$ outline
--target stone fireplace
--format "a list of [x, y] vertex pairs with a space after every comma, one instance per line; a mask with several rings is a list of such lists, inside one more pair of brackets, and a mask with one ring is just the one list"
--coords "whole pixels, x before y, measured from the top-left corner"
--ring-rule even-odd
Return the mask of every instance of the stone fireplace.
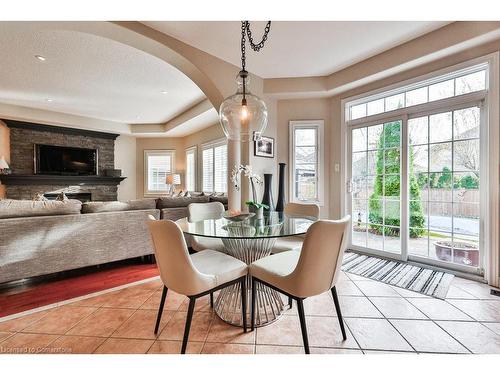
[[[6, 198], [13, 199], [32, 199], [37, 193], [46, 194], [50, 197], [61, 192], [83, 199], [98, 201], [113, 201], [117, 199], [117, 188], [119, 184], [125, 177], [106, 177], [106, 170], [114, 170], [114, 143], [118, 134], [107, 133], [38, 124], [9, 120], [3, 120], [10, 129], [10, 145], [11, 155], [10, 159], [11, 175], [0, 175], [0, 181], [5, 186]], [[52, 175], [40, 175], [34, 174], [34, 144], [43, 144], [59, 146], [79, 147], [97, 149], [99, 154], [98, 167], [98, 175], [94, 176]]]

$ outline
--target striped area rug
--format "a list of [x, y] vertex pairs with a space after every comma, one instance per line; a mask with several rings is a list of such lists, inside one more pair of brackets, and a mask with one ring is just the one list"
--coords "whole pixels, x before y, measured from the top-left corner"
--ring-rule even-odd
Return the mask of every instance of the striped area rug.
[[347, 252], [344, 256], [342, 268], [344, 271], [399, 287], [423, 294], [442, 299], [446, 297], [454, 275], [443, 272], [416, 266], [397, 261], [378, 258], [370, 256]]

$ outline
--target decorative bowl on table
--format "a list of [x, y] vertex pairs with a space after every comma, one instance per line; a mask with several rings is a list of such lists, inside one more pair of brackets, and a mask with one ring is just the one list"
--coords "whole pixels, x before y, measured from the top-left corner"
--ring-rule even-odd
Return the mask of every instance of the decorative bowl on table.
[[249, 219], [254, 216], [255, 216], [255, 213], [247, 213], [235, 212], [227, 211], [223, 213], [223, 218], [227, 219], [228, 221], [235, 222], [242, 222]]

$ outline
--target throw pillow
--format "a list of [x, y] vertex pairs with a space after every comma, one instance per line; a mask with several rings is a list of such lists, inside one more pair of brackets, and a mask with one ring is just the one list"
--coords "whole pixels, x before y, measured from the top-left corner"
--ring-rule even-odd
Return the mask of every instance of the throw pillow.
[[183, 190], [182, 190], [175, 196], [180, 197], [184, 196]]
[[186, 191], [184, 195], [184, 197], [191, 197], [191, 193], [190, 195], [189, 191]]

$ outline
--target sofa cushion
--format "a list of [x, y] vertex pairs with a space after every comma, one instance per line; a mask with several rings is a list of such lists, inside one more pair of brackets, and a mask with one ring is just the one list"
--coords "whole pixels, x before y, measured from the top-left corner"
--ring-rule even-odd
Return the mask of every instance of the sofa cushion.
[[197, 197], [162, 197], [158, 199], [157, 208], [161, 209], [165, 208], [186, 207], [192, 203], [209, 203], [209, 196], [199, 196]]
[[80, 214], [82, 203], [78, 200], [74, 200], [70, 199], [65, 201], [60, 201], [50, 200], [44, 201], [18, 200], [4, 199], [0, 201], [0, 219], [23, 217], [46, 216]]
[[137, 199], [135, 200], [130, 200], [126, 202], [113, 201], [109, 201], [99, 202], [98, 201], [86, 202], [82, 205], [82, 213], [98, 213], [102, 212], [125, 211], [155, 209], [156, 207], [156, 199]]

